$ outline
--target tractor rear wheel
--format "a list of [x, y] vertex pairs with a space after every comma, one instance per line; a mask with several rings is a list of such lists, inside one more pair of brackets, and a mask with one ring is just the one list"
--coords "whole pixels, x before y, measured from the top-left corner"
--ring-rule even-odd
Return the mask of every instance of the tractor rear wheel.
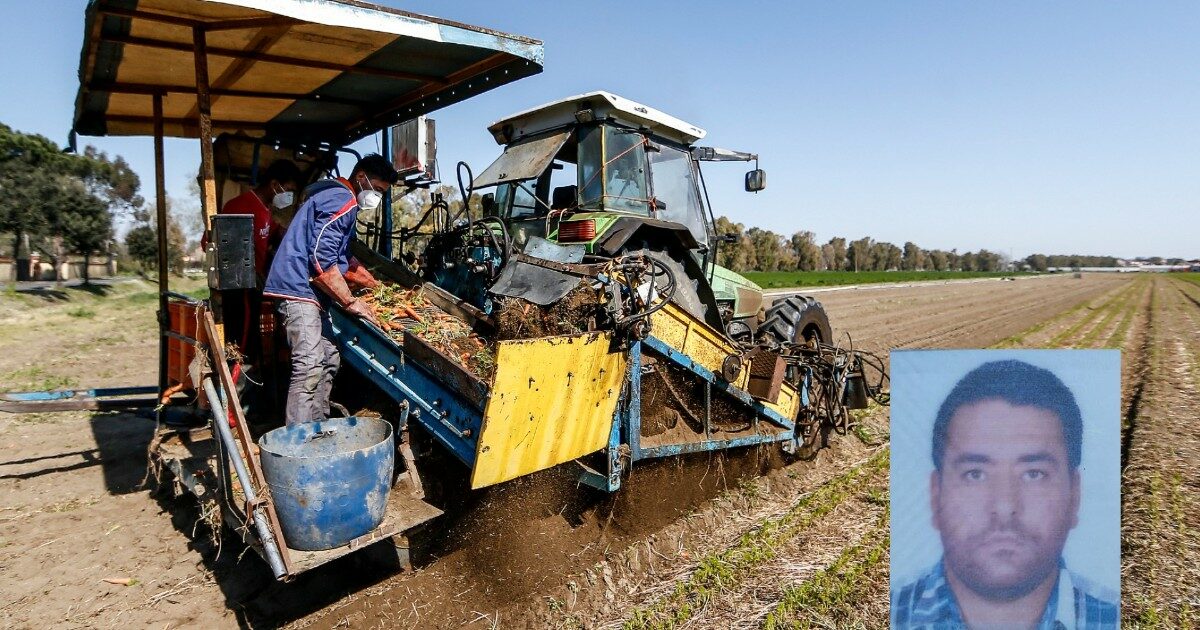
[[760, 335], [769, 335], [780, 343], [801, 343], [815, 340], [822, 343], [830, 343], [833, 336], [827, 313], [821, 303], [809, 296], [791, 296], [775, 302], [766, 310], [763, 322], [758, 329]]

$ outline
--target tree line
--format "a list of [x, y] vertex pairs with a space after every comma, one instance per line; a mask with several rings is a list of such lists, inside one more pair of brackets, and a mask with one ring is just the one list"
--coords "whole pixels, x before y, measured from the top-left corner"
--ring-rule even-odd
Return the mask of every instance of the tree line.
[[[1114, 256], [1033, 254], [1019, 260], [1011, 260], [1005, 254], [984, 249], [960, 253], [956, 250], [926, 249], [909, 240], [902, 246], [866, 237], [856, 240], [834, 237], [820, 244], [812, 231], [797, 231], [789, 237], [757, 227], [747, 228], [723, 216], [716, 219], [716, 234], [729, 236], [734, 241], [720, 243], [717, 263], [738, 272], [757, 271], [962, 271], [993, 272], [1013, 270], [1046, 271], [1053, 268], [1118, 267], [1122, 262]], [[1163, 258], [1139, 258], [1138, 261], [1164, 263]]]
[[1010, 261], [1003, 254], [987, 250], [960, 253], [956, 250], [925, 249], [910, 241], [901, 246], [867, 237], [855, 240], [835, 236], [821, 245], [812, 231], [799, 231], [788, 237], [757, 227], [747, 228], [724, 217], [717, 217], [716, 234], [733, 234], [734, 241], [721, 244], [718, 251], [718, 263], [735, 271], [879, 271], [894, 270], [917, 271], [1001, 271], [1007, 269]]
[[121, 156], [111, 157], [89, 145], [79, 154], [68, 153], [44, 136], [22, 133], [0, 122], [0, 233], [10, 236], [12, 258], [19, 258], [21, 248], [36, 249], [49, 258], [55, 269], [56, 276], [68, 253], [79, 253], [85, 256], [84, 272], [86, 280], [88, 258], [97, 252], [107, 252], [113, 239], [114, 219], [131, 215], [142, 207], [144, 201], [139, 194], [140, 180]]

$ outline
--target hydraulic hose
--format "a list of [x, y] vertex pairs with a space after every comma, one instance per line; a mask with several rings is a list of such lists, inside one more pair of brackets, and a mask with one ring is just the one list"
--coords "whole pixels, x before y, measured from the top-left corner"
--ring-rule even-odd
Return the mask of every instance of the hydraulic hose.
[[[469, 165], [464, 161], [458, 161], [456, 168], [456, 173], [457, 181], [462, 200], [463, 206], [462, 214], [470, 221], [471, 217], [469, 204], [470, 200], [470, 195], [473, 194], [473, 173]], [[467, 180], [470, 185], [464, 186], [462, 174], [465, 168], [468, 177]]]

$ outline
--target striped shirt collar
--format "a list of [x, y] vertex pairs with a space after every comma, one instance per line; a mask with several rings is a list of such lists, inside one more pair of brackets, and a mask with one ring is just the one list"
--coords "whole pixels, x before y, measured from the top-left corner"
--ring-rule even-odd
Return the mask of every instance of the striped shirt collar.
[[[914, 582], [894, 592], [892, 604], [893, 628], [941, 630], [966, 627], [963, 616], [945, 575], [943, 563], [939, 561], [931, 570]], [[1092, 596], [1084, 590], [1059, 558], [1059, 573], [1038, 625], [1038, 629], [1067, 630], [1087, 630], [1116, 628], [1119, 617], [1117, 605]]]

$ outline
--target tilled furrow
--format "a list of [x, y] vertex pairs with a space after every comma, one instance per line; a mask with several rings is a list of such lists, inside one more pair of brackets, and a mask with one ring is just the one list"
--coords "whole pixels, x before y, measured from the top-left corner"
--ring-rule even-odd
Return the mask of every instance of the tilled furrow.
[[1200, 470], [1194, 464], [1200, 457], [1200, 421], [1195, 412], [1200, 400], [1193, 377], [1198, 359], [1195, 322], [1187, 312], [1196, 307], [1166, 279], [1155, 279], [1155, 309], [1151, 315], [1148, 380], [1145, 391], [1133, 417], [1127, 465], [1123, 475], [1123, 617], [1129, 626], [1182, 627], [1195, 624], [1200, 616]]
[[1130, 309], [1126, 313], [1106, 341], [1105, 347], [1121, 349], [1125, 347], [1130, 330], [1135, 328], [1136, 322], [1145, 318], [1148, 311], [1149, 303], [1153, 288], [1152, 282], [1144, 281], [1140, 282], [1141, 288], [1137, 303]]
[[657, 599], [633, 610], [624, 623], [624, 628], [670, 628], [680, 626], [708, 613], [710, 607], [743, 585], [752, 584], [751, 578], [779, 556], [779, 552], [823, 519], [873, 480], [883, 483], [882, 472], [887, 464], [887, 448], [877, 452], [867, 461], [838, 476], [802, 498], [783, 514], [763, 521], [728, 548], [700, 559], [689, 574], [678, 580]]
[[1090, 330], [1092, 325], [1107, 308], [1122, 297], [1131, 287], [1133, 283], [1123, 283], [1122, 285], [1108, 290], [1101, 294], [1078, 302], [1070, 308], [1063, 311], [1057, 316], [1034, 325], [1011, 338], [1003, 341], [998, 345], [1002, 347], [1053, 348], [1066, 347], [1071, 339], [1077, 336], [1081, 331]]
[[976, 347], [992, 344], [1004, 338], [1014, 324], [1021, 327], [1011, 331], [1027, 329], [1033, 320], [1052, 316], [1080, 302], [1093, 300], [1097, 290], [1108, 285], [1084, 286], [1052, 296], [1030, 294], [1020, 295], [988, 310], [984, 313], [948, 313], [928, 322], [931, 326], [920, 334], [889, 339], [888, 344], [894, 348], [931, 348]]
[[884, 292], [868, 299], [868, 295], [824, 294], [819, 297], [827, 308], [836, 331], [850, 331], [857, 339], [882, 348], [890, 348], [901, 344], [918, 345], [923, 335], [993, 315], [998, 311], [1013, 312], [1013, 306], [1025, 309], [1058, 300], [1078, 301], [1083, 295], [1092, 296], [1112, 285], [1112, 280], [1089, 280], [1076, 284], [1059, 278], [1035, 282], [999, 283], [961, 287], [954, 291], [944, 287], [919, 291], [911, 289], [900, 292]]
[[1113, 308], [1120, 304], [1122, 299], [1127, 293], [1130, 287], [1123, 287], [1102, 296], [1088, 304], [1082, 312], [1082, 316], [1071, 326], [1055, 335], [1048, 341], [1047, 345], [1054, 348], [1071, 347], [1075, 341], [1079, 339], [1103, 320], [1103, 316]]
[[1070, 348], [1094, 348], [1099, 346], [1101, 342], [1108, 339], [1126, 316], [1133, 311], [1143, 282], [1136, 281], [1131, 283], [1111, 300], [1095, 311], [1095, 315], [1092, 319], [1093, 324], [1080, 331], [1072, 338], [1068, 338], [1057, 346]]
[[801, 533], [772, 542], [770, 557], [749, 568], [746, 574], [720, 591], [712, 594], [702, 609], [689, 620], [689, 625], [707, 628], [756, 628], [785, 599], [792, 588], [826, 572], [842, 558], [845, 550], [850, 549], [878, 530], [887, 505], [887, 470], [881, 469], [857, 481], [827, 514], [816, 513]]
[[888, 525], [888, 510], [884, 509], [875, 524], [854, 543], [844, 548], [839, 556], [829, 565], [805, 581], [788, 586], [783, 592], [778, 602], [763, 618], [761, 626], [767, 630], [782, 628], [886, 628], [888, 624], [888, 571], [890, 536]]

